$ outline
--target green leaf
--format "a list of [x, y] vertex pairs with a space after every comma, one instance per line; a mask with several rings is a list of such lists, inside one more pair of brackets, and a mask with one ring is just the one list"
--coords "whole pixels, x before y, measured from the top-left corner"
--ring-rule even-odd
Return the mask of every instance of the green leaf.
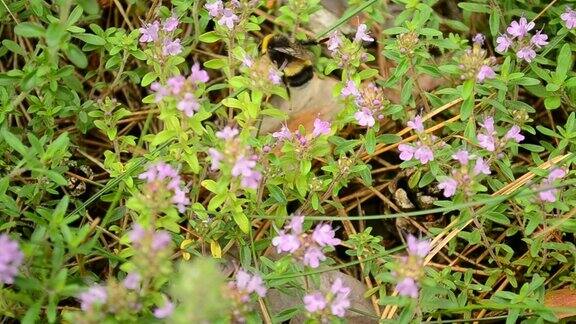
[[43, 27], [40, 25], [34, 23], [26, 22], [22, 22], [14, 27], [14, 31], [17, 35], [22, 36], [27, 38], [40, 37], [44, 36], [45, 31]]
[[[61, 41], [65, 33], [65, 30], [61, 23], [56, 22], [52, 22], [48, 27], [46, 31], [46, 42], [48, 46], [52, 48], [56, 48], [59, 47]], [[73, 44], [68, 44], [71, 45]]]
[[565, 80], [568, 72], [572, 63], [572, 55], [570, 45], [569, 43], [565, 43], [560, 50], [558, 57], [558, 61], [556, 69], [556, 78], [559, 78], [555, 81], [561, 81], [555, 83], [559, 83]]
[[72, 36], [76, 38], [77, 38], [88, 44], [99, 46], [102, 46], [106, 44], [106, 43], [105, 39], [97, 35], [84, 33], [85, 34], [76, 34]]
[[156, 80], [158, 76], [155, 72], [151, 71], [152, 72], [149, 72], [143, 77], [141, 82], [141, 86], [145, 87], [149, 85]]
[[236, 223], [242, 231], [243, 232], [247, 234], [250, 230], [250, 223], [248, 219], [244, 213], [235, 213], [237, 212], [233, 213], [233, 218]]
[[495, 36], [499, 34], [500, 26], [500, 18], [501, 20], [500, 12], [496, 10], [490, 15], [489, 20], [489, 25], [492, 37], [493, 36]]
[[211, 69], [221, 69], [227, 65], [227, 64], [226, 60], [219, 58], [218, 59], [214, 59], [206, 61], [203, 65], [204, 65], [204, 67]]
[[473, 94], [475, 82], [474, 80], [466, 80], [463, 85], [462, 90], [462, 97], [463, 99], [467, 99], [471, 97]]
[[468, 98], [463, 101], [463, 102], [461, 106], [461, 112], [460, 110], [461, 118], [459, 118], [463, 121], [466, 120], [472, 115], [474, 107], [474, 98]]
[[475, 3], [465, 2], [460, 2], [462, 3], [458, 3], [458, 7], [462, 8], [465, 11], [474, 12], [485, 13], [490, 14], [492, 11], [488, 5]]
[[214, 31], [210, 31], [200, 35], [199, 39], [201, 42], [208, 43], [213, 43], [218, 41], [222, 38]]
[[28, 149], [16, 136], [9, 132], [6, 128], [2, 128], [0, 131], [0, 135], [1, 134], [3, 139], [8, 145], [14, 149], [19, 153], [24, 156], [28, 153]]
[[374, 153], [376, 145], [376, 137], [373, 128], [369, 128], [366, 134], [365, 139], [365, 146], [367, 153], [372, 154]]
[[67, 57], [72, 63], [78, 67], [83, 69], [87, 67], [88, 63], [87, 57], [86, 56], [83, 51], [80, 50], [77, 46], [73, 44], [69, 44], [68, 46], [68, 50], [64, 51]]
[[549, 96], [551, 97], [546, 97], [544, 100], [544, 104], [546, 108], [546, 109], [551, 110], [558, 109], [556, 108], [560, 107], [561, 102], [561, 98], [558, 96]]
[[26, 55], [26, 53], [19, 44], [13, 41], [8, 39], [4, 39], [2, 42], [2, 45], [12, 52], [19, 55], [24, 56]]

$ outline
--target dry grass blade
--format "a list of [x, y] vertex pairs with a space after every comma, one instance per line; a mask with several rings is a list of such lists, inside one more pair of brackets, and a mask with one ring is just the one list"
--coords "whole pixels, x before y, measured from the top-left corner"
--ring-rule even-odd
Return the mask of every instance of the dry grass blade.
[[[459, 219], [456, 219], [447, 226], [445, 230], [435, 237], [432, 241], [432, 250], [425, 259], [424, 265], [428, 264], [443, 248], [465, 228], [472, 223], [473, 219], [467, 221], [455, 228], [454, 227], [459, 223]], [[507, 195], [512, 193], [536, 176], [533, 172], [529, 172], [492, 194], [492, 196]], [[572, 154], [567, 154], [558, 156], [538, 166], [539, 169], [546, 170], [557, 164], [571, 155]], [[396, 306], [387, 305], [382, 314], [381, 319], [391, 319], [394, 315], [398, 307]], [[397, 291], [394, 291], [393, 295], [397, 295]]]

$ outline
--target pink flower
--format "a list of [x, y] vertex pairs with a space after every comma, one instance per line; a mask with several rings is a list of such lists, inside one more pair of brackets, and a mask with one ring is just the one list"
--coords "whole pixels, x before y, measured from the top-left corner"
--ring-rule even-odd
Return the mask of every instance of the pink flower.
[[557, 198], [556, 199], [557, 193], [557, 189], [554, 188], [538, 192], [539, 197], [542, 202], [551, 202], [549, 203], [555, 202]]
[[336, 316], [340, 317], [344, 317], [346, 311], [351, 305], [349, 298], [350, 291], [352, 290], [348, 287], [344, 286], [341, 279], [337, 278], [332, 285], [330, 291], [334, 296], [331, 302], [330, 307], [331, 313]]
[[409, 254], [423, 258], [427, 256], [431, 249], [430, 242], [429, 240], [419, 240], [415, 237], [413, 235], [409, 235], [407, 238], [407, 250]]
[[287, 234], [283, 231], [280, 231], [277, 236], [272, 239], [272, 245], [277, 247], [277, 252], [279, 253], [286, 252], [293, 253], [300, 248], [300, 240], [296, 235], [292, 234]]
[[366, 33], [366, 32], [368, 28], [367, 25], [363, 24], [360, 24], [357, 29], [354, 40], [356, 42], [362, 41], [371, 42], [375, 40]]
[[238, 158], [232, 169], [231, 174], [236, 177], [241, 175], [248, 176], [249, 176], [252, 171], [252, 170], [256, 165], [256, 161], [252, 159], [248, 158], [242, 156], [242, 157]]
[[249, 175], [245, 176], [243, 176], [241, 180], [241, 184], [243, 187], [253, 189], [257, 189], [260, 183], [262, 176], [260, 172], [253, 170], [252, 171]]
[[225, 26], [231, 31], [234, 27], [235, 22], [239, 21], [239, 18], [232, 10], [228, 9], [222, 9], [222, 14], [219, 20], [218, 19], [218, 24]]
[[497, 52], [502, 54], [506, 52], [512, 44], [512, 39], [506, 34], [505, 34], [498, 36], [496, 41], [498, 45], [497, 45], [495, 49]]
[[359, 90], [353, 80], [348, 80], [345, 87], [341, 90], [341, 96], [344, 97], [352, 96], [354, 97], [358, 97], [361, 95], [360, 94]]
[[491, 174], [491, 172], [488, 164], [480, 157], [478, 157], [476, 161], [476, 163], [473, 170], [473, 174], [475, 175], [482, 174], [480, 173], [487, 175]]
[[333, 32], [329, 38], [329, 39], [327, 42], [327, 47], [329, 51], [333, 53], [338, 50], [338, 49], [341, 45], [342, 41], [338, 33], [339, 32]]
[[219, 139], [229, 140], [233, 139], [235, 136], [239, 134], [239, 130], [238, 129], [234, 127], [226, 126], [225, 128], [220, 131], [216, 132], [216, 137], [221, 138]]
[[221, 160], [223, 159], [223, 155], [217, 150], [213, 148], [209, 148], [208, 151], [209, 156], [210, 154], [211, 160], [211, 165], [210, 169], [213, 171], [218, 170], [220, 166]]
[[537, 46], [535, 47], [540, 48], [548, 44], [549, 42], [547, 41], [548, 37], [546, 34], [541, 33], [541, 30], [540, 30], [533, 36], [532, 37], [530, 41], [532, 45]]
[[325, 297], [319, 292], [314, 292], [316, 293], [309, 294], [305, 296], [304, 296], [303, 300], [304, 302], [305, 308], [308, 312], [313, 313], [323, 310], [327, 305], [327, 303]]
[[251, 275], [247, 272], [242, 269], [239, 269], [236, 275], [236, 280], [234, 281], [232, 286], [240, 291], [245, 294], [249, 294], [254, 293], [261, 297], [265, 297], [267, 289], [264, 285], [262, 278], [258, 274]]
[[24, 259], [24, 256], [20, 249], [19, 245], [17, 241], [11, 239], [8, 235], [4, 234], [0, 234], [0, 288], [3, 283], [8, 284], [12, 284], [14, 281], [14, 279], [18, 273], [18, 269], [21, 265]]
[[536, 57], [536, 52], [530, 47], [523, 47], [516, 53], [518, 58], [521, 59], [522, 59], [529, 63]]
[[362, 108], [361, 110], [356, 112], [354, 115], [357, 121], [360, 126], [369, 127], [370, 127], [374, 126], [375, 122], [375, 120], [373, 116], [372, 111], [367, 108]]
[[301, 216], [296, 215], [294, 217], [293, 215], [289, 223], [286, 227], [287, 229], [291, 229], [292, 233], [297, 234], [301, 234], [303, 230], [303, 226], [304, 218], [306, 217], [299, 215]]
[[548, 178], [549, 181], [554, 181], [562, 178], [566, 176], [566, 170], [562, 168], [555, 168], [549, 173]]
[[451, 178], [446, 178], [446, 179], [438, 183], [438, 188], [444, 191], [443, 193], [444, 197], [448, 198], [453, 196], [455, 193], [458, 186], [458, 182], [455, 179]]
[[484, 134], [479, 134], [478, 137], [479, 145], [485, 149], [491, 152], [495, 151], [495, 141], [493, 136]]
[[482, 65], [477, 74], [477, 80], [478, 82], [482, 82], [486, 79], [492, 79], [496, 77], [496, 75], [494, 71], [491, 66], [486, 65]]
[[274, 85], [280, 85], [282, 82], [282, 73], [276, 69], [272, 67], [269, 69], [268, 78]]
[[511, 127], [511, 128], [506, 134], [504, 137], [505, 140], [513, 140], [519, 143], [525, 139], [525, 138], [520, 132], [520, 127], [516, 125], [515, 125]]
[[178, 26], [179, 22], [179, 20], [177, 17], [173, 16], [171, 16], [164, 21], [163, 26], [163, 30], [167, 32], [171, 32], [175, 30]]
[[340, 239], [335, 238], [335, 230], [328, 224], [318, 224], [314, 230], [312, 234], [313, 240], [321, 246], [333, 246], [337, 245], [341, 243]]
[[186, 93], [183, 98], [177, 105], [177, 109], [183, 112], [188, 117], [192, 117], [196, 111], [198, 111], [200, 107], [200, 105], [192, 93]]
[[162, 307], [156, 308], [154, 311], [154, 315], [156, 318], [163, 319], [168, 317], [171, 316], [174, 310], [174, 304], [171, 302], [167, 300]]
[[398, 282], [396, 286], [396, 289], [401, 296], [405, 296], [413, 298], [417, 298], [419, 293], [418, 288], [419, 290], [418, 285], [414, 279], [410, 277], [405, 277], [402, 281]]
[[125, 278], [123, 282], [124, 287], [131, 290], [138, 290], [140, 286], [141, 278], [140, 274], [136, 272], [130, 272]]
[[415, 149], [413, 146], [407, 144], [401, 143], [403, 144], [399, 144], [398, 148], [400, 152], [399, 158], [404, 161], [406, 161], [410, 160], [414, 157]]
[[160, 28], [160, 24], [157, 20], [152, 23], [153, 24], [145, 23], [143, 27], [139, 28], [141, 35], [139, 42], [144, 43], [153, 42], [158, 40], [158, 33]]
[[200, 66], [196, 61], [191, 68], [191, 73], [189, 77], [188, 76], [188, 80], [194, 83], [205, 83], [209, 81], [209, 77], [208, 73], [204, 70], [200, 68]]
[[479, 44], [477, 45], [482, 45], [485, 41], [485, 36], [481, 33], [477, 33], [472, 39], [474, 43]]
[[526, 18], [525, 17], [521, 17], [518, 21], [512, 21], [510, 25], [507, 29], [507, 32], [514, 37], [518, 37], [521, 38], [525, 36], [530, 30], [534, 28], [535, 24], [534, 22], [528, 22]]
[[91, 287], [86, 291], [80, 294], [78, 297], [80, 299], [81, 307], [82, 311], [88, 311], [92, 309], [93, 305], [101, 305], [107, 302], [108, 295], [107, 291], [104, 286], [96, 285]]
[[318, 118], [317, 117], [314, 121], [314, 128], [312, 133], [312, 137], [316, 137], [322, 135], [327, 135], [330, 133], [331, 123], [328, 121], [324, 121]]
[[418, 115], [414, 117], [414, 119], [407, 122], [407, 126], [410, 127], [417, 132], [422, 132], [424, 131], [424, 127], [422, 117], [419, 115]]
[[312, 268], [317, 268], [320, 264], [320, 262], [325, 260], [326, 258], [321, 249], [316, 247], [309, 247], [304, 253], [303, 257], [303, 261], [304, 265], [308, 265]]
[[174, 203], [179, 211], [180, 213], [184, 213], [186, 209], [186, 206], [190, 204], [190, 200], [187, 196], [186, 194], [188, 191], [188, 189], [182, 190], [178, 188], [174, 190], [174, 194], [172, 198], [172, 203]]
[[554, 202], [557, 200], [558, 190], [557, 188], [553, 188], [553, 182], [562, 178], [566, 176], [566, 170], [559, 168], [555, 168], [549, 173], [548, 178], [543, 181], [540, 187], [546, 190], [541, 190], [538, 194], [541, 201], [546, 202]]
[[576, 11], [571, 9], [571, 8], [566, 7], [565, 12], [561, 15], [561, 19], [565, 22], [566, 26], [568, 29], [572, 29], [576, 28]]
[[222, 12], [224, 8], [221, 0], [217, 0], [215, 1], [210, 3], [206, 3], [204, 6], [208, 11], [208, 12], [211, 17], [215, 17], [219, 16]]
[[419, 160], [421, 164], [425, 164], [429, 162], [434, 160], [434, 157], [433, 152], [428, 146], [421, 144], [422, 145], [418, 146], [414, 152], [414, 159], [415, 159]]
[[242, 63], [244, 66], [249, 68], [250, 67], [253, 65], [253, 61], [251, 57], [249, 55], [245, 55], [242, 60]]
[[153, 82], [150, 87], [150, 88], [154, 93], [155, 91], [155, 102], [160, 102], [165, 97], [171, 94], [168, 88], [164, 87], [158, 82]]
[[182, 52], [182, 47], [180, 43], [180, 39], [170, 40], [171, 39], [168, 39], [164, 40], [163, 45], [162, 52], [164, 56], [173, 56], [178, 54]]
[[174, 76], [169, 78], [166, 83], [167, 87], [173, 95], [177, 95], [181, 92], [184, 87], [186, 82], [186, 78], [181, 75], [177, 75], [179, 76]]
[[452, 158], [456, 160], [461, 164], [463, 165], [467, 165], [469, 160], [470, 156], [469, 152], [465, 150], [461, 150], [452, 155]]
[[168, 247], [172, 240], [170, 235], [168, 232], [164, 231], [157, 231], [153, 233], [151, 247], [153, 251], [159, 251], [164, 249]]
[[272, 136], [278, 140], [280, 141], [284, 140], [288, 140], [292, 138], [292, 134], [291, 132], [286, 125], [283, 125], [281, 129], [278, 131], [273, 133]]

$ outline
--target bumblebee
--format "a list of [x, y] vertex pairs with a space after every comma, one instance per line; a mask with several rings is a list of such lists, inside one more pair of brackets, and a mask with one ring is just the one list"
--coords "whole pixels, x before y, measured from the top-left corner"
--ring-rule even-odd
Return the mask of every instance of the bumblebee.
[[279, 69], [283, 74], [284, 83], [288, 86], [293, 87], [299, 87], [309, 82], [314, 77], [313, 56], [306, 46], [318, 44], [320, 42], [312, 41], [306, 41], [292, 42], [286, 36], [270, 34], [264, 37], [261, 47], [261, 51], [263, 55], [267, 55], [270, 59]]

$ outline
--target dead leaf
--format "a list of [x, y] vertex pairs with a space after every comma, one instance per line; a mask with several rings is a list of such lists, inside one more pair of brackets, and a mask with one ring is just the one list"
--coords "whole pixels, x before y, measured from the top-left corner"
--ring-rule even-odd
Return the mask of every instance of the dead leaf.
[[[559, 308], [559, 310], [554, 310], [555, 315], [560, 319], [569, 317], [576, 316], [576, 290], [571, 288], [565, 288], [546, 292], [544, 305], [551, 308]], [[562, 308], [571, 308], [574, 310], [567, 310]]]

